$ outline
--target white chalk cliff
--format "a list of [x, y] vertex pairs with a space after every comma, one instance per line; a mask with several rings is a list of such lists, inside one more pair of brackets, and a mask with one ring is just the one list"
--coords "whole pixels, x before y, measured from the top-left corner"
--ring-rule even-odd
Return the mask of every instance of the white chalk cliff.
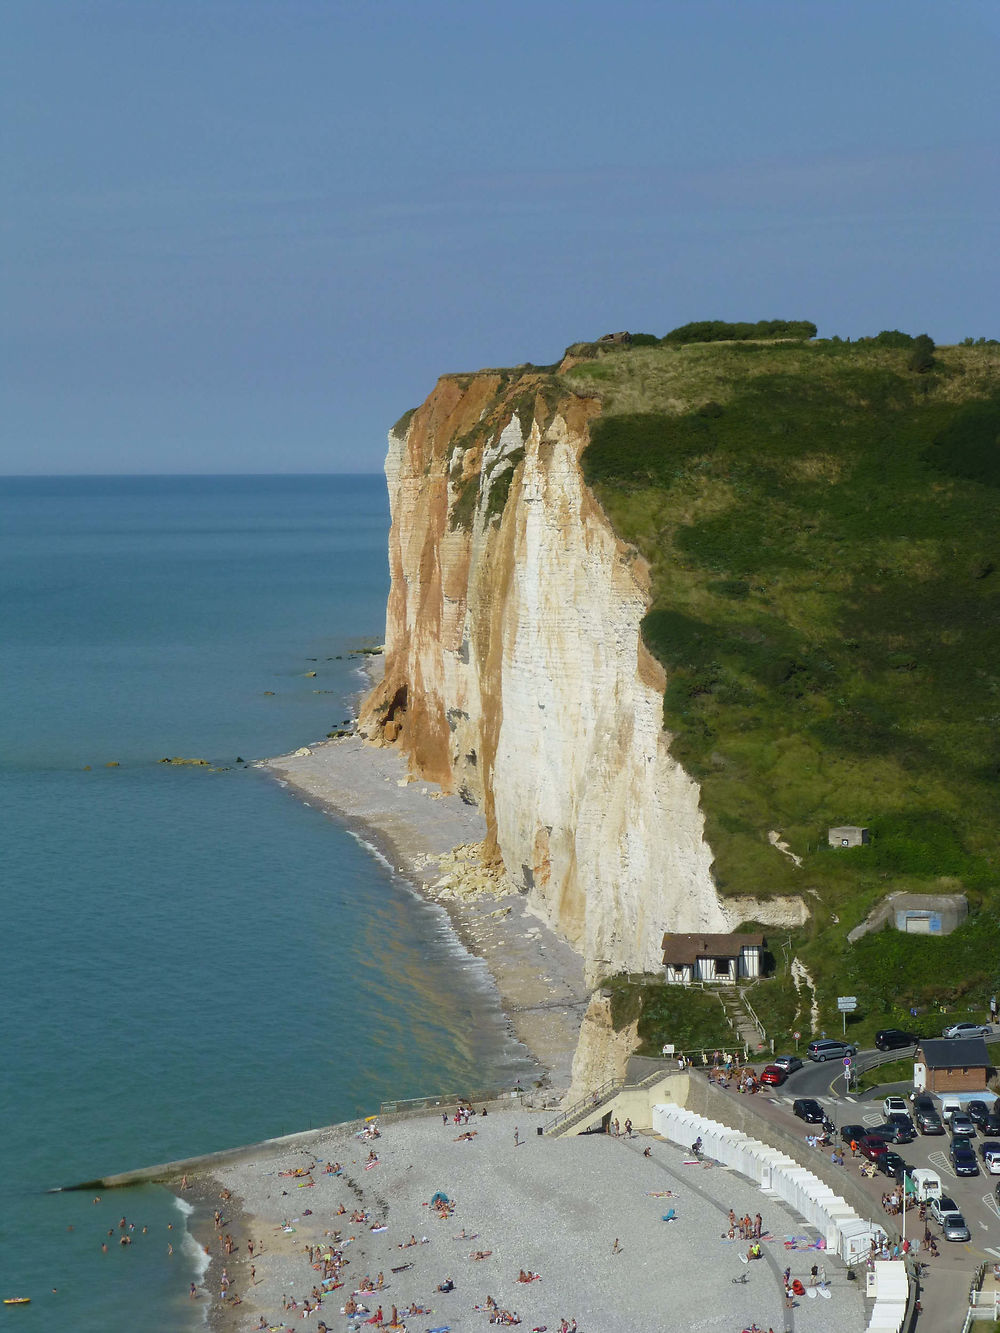
[[697, 785], [674, 759], [663, 723], [664, 673], [641, 643], [639, 624], [648, 606], [647, 573], [641, 558], [619, 539], [583, 479], [579, 463], [597, 403], [567, 393], [556, 400], [537, 374], [483, 373], [442, 378], [428, 399], [390, 438], [386, 467], [392, 518], [384, 678], [362, 708], [361, 728], [373, 740], [403, 748], [413, 773], [479, 803], [487, 817], [487, 853], [501, 859], [511, 884], [527, 894], [534, 909], [582, 952], [591, 980], [616, 971], [657, 969], [663, 931], [726, 931], [736, 914], [720, 905], [713, 882]]

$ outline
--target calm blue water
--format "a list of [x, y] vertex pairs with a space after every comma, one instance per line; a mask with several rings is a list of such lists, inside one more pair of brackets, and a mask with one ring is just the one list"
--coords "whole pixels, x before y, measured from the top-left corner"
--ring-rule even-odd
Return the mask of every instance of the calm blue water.
[[[184, 1328], [196, 1315], [186, 1293], [194, 1271], [176, 1201], [158, 1188], [111, 1193], [97, 1206], [88, 1194], [43, 1194], [49, 1187], [368, 1113], [384, 1098], [511, 1082], [530, 1067], [507, 1043], [502, 1016], [478, 966], [469, 966], [439, 912], [411, 894], [338, 825], [235, 761], [280, 753], [321, 737], [344, 718], [361, 682], [350, 648], [381, 637], [386, 591], [387, 508], [382, 478], [0, 479], [0, 878], [3, 966], [0, 977], [0, 1296], [31, 1295], [33, 1304], [3, 1316], [23, 1330], [142, 1333]], [[123, 1212], [138, 1224], [131, 1249], [100, 1245]], [[229, 767], [223, 772], [160, 766], [165, 755], [199, 756]]]

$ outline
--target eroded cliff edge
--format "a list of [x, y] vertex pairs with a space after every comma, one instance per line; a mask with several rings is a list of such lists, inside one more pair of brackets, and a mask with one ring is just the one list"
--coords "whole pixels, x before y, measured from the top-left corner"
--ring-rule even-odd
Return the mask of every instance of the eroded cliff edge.
[[443, 376], [426, 402], [391, 433], [386, 468], [392, 519], [384, 678], [363, 705], [359, 728], [372, 740], [397, 746], [408, 756], [411, 773], [480, 804], [487, 821], [486, 855], [501, 859], [511, 884], [527, 894], [529, 903], [582, 953], [591, 981], [620, 969], [656, 970], [663, 931], [726, 930], [731, 923], [715, 892], [697, 785], [670, 755], [670, 736], [662, 729], [664, 673], [641, 643], [639, 624], [648, 606], [647, 569], [635, 550], [621, 542], [584, 482], [578, 462], [599, 404], [556, 387], [542, 372]]

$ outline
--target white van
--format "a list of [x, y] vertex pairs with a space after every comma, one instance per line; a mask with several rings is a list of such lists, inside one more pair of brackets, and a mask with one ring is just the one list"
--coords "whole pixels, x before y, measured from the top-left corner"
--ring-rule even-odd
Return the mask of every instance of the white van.
[[927, 1169], [917, 1168], [910, 1173], [914, 1186], [914, 1194], [918, 1202], [925, 1202], [931, 1199], [943, 1197], [943, 1189], [939, 1178], [936, 1172]]
[[949, 1123], [954, 1113], [962, 1113], [964, 1109], [964, 1104], [961, 1099], [951, 1096], [939, 1095], [940, 1115], [943, 1122]]

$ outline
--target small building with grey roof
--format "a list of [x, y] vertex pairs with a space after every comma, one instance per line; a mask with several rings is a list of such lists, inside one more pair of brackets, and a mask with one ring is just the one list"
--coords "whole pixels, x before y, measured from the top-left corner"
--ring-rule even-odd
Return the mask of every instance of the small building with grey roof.
[[958, 1093], [985, 1092], [987, 1085], [989, 1058], [985, 1041], [982, 1037], [949, 1039], [945, 1038], [923, 1040], [917, 1046], [914, 1055], [914, 1086], [917, 1090], [938, 1093]]

